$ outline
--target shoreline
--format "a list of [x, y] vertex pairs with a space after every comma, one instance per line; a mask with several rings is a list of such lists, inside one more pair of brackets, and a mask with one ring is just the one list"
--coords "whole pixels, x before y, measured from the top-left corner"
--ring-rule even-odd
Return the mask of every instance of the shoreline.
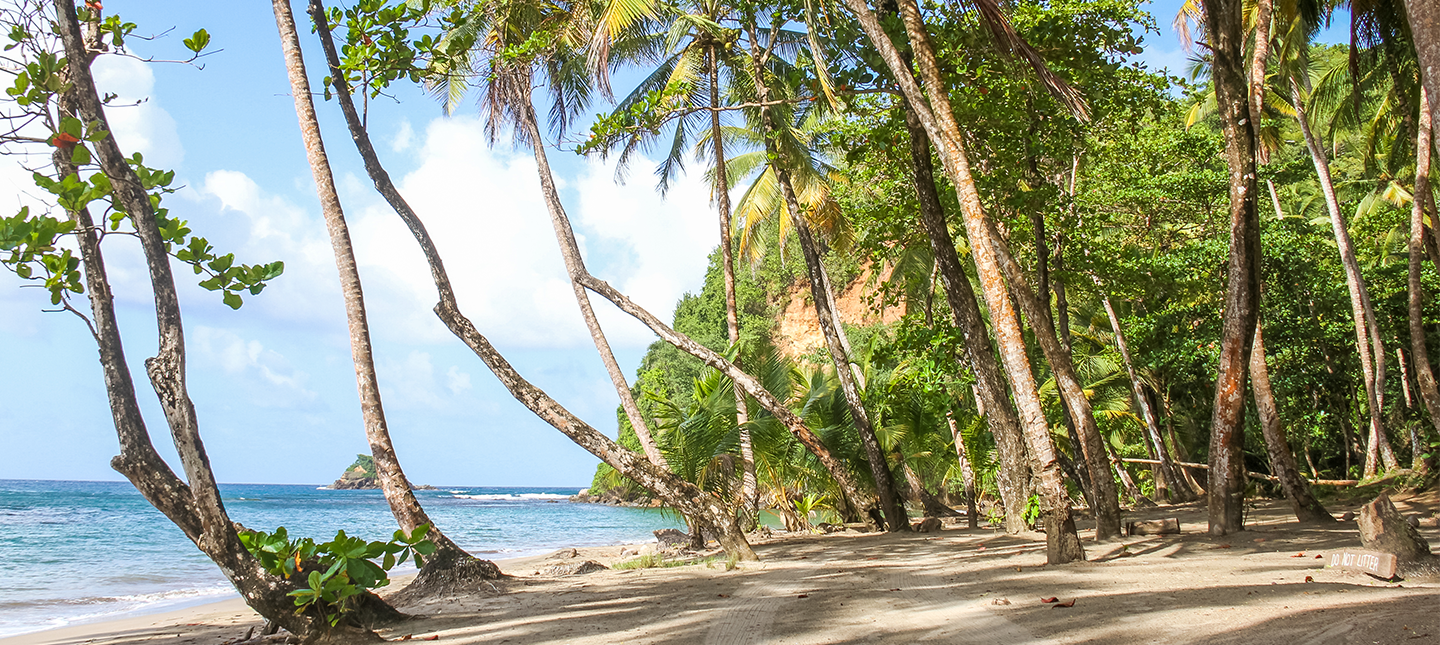
[[[1440, 580], [1405, 580], [1398, 584], [1325, 567], [1324, 553], [1360, 545], [1354, 521], [1322, 526], [1297, 524], [1284, 501], [1264, 501], [1253, 510], [1245, 531], [1218, 538], [1207, 535], [1205, 510], [1192, 504], [1126, 512], [1127, 519], [1178, 518], [1181, 535], [1128, 537], [1100, 543], [1082, 526], [1087, 562], [1046, 566], [1044, 534], [1007, 535], [998, 529], [966, 529], [948, 521], [943, 530], [928, 534], [780, 533], [752, 542], [762, 561], [729, 566], [721, 557], [673, 567], [610, 569], [584, 575], [554, 575], [549, 566], [594, 560], [610, 567], [636, 544], [589, 547], [497, 561], [510, 577], [475, 592], [402, 608], [417, 617], [379, 631], [387, 640], [437, 638], [444, 643], [572, 643], [577, 645], [768, 642], [808, 645], [842, 642], [912, 645], [917, 641], [964, 643], [1173, 643], [1185, 645], [1292, 645], [1296, 643], [1431, 642], [1440, 635]], [[176, 645], [217, 645], [238, 640], [261, 621], [238, 598], [165, 613], [87, 624], [0, 639], [0, 645], [121, 645], [153, 641]], [[1440, 509], [1440, 492], [1395, 499], [1404, 513]], [[1440, 544], [1440, 529], [1420, 529], [1431, 544]], [[1334, 502], [1329, 507], [1337, 516], [1359, 504]], [[1041, 602], [1057, 596], [1059, 606]]]
[[[0, 637], [0, 645], [52, 645], [87, 642], [101, 637], [132, 633], [174, 624], [185, 626], [197, 624], [240, 624], [246, 621], [260, 621], [261, 617], [248, 607], [233, 587], [218, 598], [196, 599], [192, 602], [181, 602], [148, 610], [144, 608], [64, 625]], [[567, 549], [544, 553], [489, 560], [501, 567], [503, 573], [514, 569], [523, 570]], [[599, 552], [618, 551], [624, 549], [638, 549], [650, 543], [622, 543], [604, 546], [572, 547], [583, 557], [590, 552], [592, 557], [603, 557]], [[381, 590], [382, 595], [401, 589], [417, 574], [411, 571], [391, 577], [391, 584]]]

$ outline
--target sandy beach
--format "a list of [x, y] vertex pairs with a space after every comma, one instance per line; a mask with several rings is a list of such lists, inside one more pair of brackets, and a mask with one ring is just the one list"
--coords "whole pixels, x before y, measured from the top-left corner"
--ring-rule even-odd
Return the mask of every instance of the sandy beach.
[[[1012, 536], [988, 529], [947, 528], [931, 534], [780, 534], [755, 540], [762, 561], [727, 569], [723, 556], [687, 566], [603, 571], [560, 577], [546, 570], [556, 565], [592, 560], [608, 566], [634, 558], [621, 546], [587, 548], [499, 562], [510, 578], [471, 595], [402, 608], [417, 617], [381, 631], [389, 639], [436, 637], [448, 643], [710, 643], [969, 643], [1432, 643], [1440, 640], [1440, 581], [1385, 582], [1365, 575], [1326, 569], [1316, 555], [1360, 545], [1354, 521], [1321, 528], [1296, 525], [1281, 502], [1263, 502], [1251, 514], [1247, 532], [1216, 539], [1205, 534], [1205, 511], [1195, 506], [1165, 507], [1127, 514], [1132, 519], [1180, 518], [1183, 532], [1180, 536], [1138, 536], [1101, 544], [1086, 540], [1088, 562], [1056, 567], [1045, 566], [1043, 534]], [[217, 645], [241, 639], [262, 621], [237, 599], [175, 611], [0, 639], [0, 645], [129, 644]], [[1434, 513], [1437, 494], [1396, 497], [1397, 506], [1407, 513]], [[1440, 543], [1440, 530], [1421, 529], [1431, 544]], [[1041, 602], [1051, 596], [1074, 605], [1061, 607]], [[1357, 505], [1331, 504], [1337, 516]]]

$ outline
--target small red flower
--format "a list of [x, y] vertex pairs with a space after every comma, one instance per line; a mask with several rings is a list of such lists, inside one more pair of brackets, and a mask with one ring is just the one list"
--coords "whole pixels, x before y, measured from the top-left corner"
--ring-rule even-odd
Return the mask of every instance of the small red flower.
[[51, 142], [53, 146], [61, 148], [70, 148], [79, 142], [77, 138], [67, 133], [62, 132], [54, 136]]

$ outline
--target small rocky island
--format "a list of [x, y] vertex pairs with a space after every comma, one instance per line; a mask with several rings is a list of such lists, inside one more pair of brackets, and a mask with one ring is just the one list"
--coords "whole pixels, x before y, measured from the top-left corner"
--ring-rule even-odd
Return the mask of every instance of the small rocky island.
[[[343, 473], [340, 478], [336, 480], [327, 488], [333, 490], [358, 490], [377, 489], [381, 488], [373, 457], [359, 453], [356, 460]], [[426, 485], [416, 486], [412, 483], [410, 487], [414, 490], [436, 490], [434, 486]]]

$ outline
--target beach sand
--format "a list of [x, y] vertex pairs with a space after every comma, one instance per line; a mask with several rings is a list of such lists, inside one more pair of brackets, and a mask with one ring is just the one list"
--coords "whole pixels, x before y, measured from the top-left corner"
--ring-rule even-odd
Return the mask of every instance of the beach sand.
[[[951, 527], [931, 534], [780, 534], [755, 541], [761, 560], [728, 570], [722, 555], [706, 563], [677, 567], [603, 571], [579, 576], [548, 576], [545, 567], [590, 559], [609, 565], [622, 560], [618, 545], [499, 562], [510, 578], [468, 596], [403, 608], [418, 617], [381, 631], [388, 639], [437, 637], [439, 643], [581, 643], [821, 644], [826, 643], [1200, 643], [1213, 644], [1440, 643], [1440, 581], [1389, 583], [1364, 575], [1323, 568], [1322, 553], [1360, 546], [1354, 521], [1328, 527], [1298, 526], [1282, 502], [1263, 502], [1249, 515], [1248, 531], [1220, 538], [1206, 536], [1205, 509], [1190, 505], [1126, 513], [1129, 519], [1179, 518], [1184, 532], [1178, 536], [1137, 536], [1100, 544], [1085, 540], [1088, 562], [1046, 567], [1042, 533], [1010, 536], [992, 530]], [[242, 638], [261, 621], [237, 599], [170, 612], [0, 639], [0, 645], [127, 644], [219, 645]], [[1403, 512], [1435, 512], [1437, 495], [1396, 497]], [[1041, 603], [1048, 596], [1075, 603], [1070, 608]], [[1431, 544], [1440, 544], [1440, 530], [1421, 529]], [[1337, 517], [1357, 504], [1331, 504]]]

